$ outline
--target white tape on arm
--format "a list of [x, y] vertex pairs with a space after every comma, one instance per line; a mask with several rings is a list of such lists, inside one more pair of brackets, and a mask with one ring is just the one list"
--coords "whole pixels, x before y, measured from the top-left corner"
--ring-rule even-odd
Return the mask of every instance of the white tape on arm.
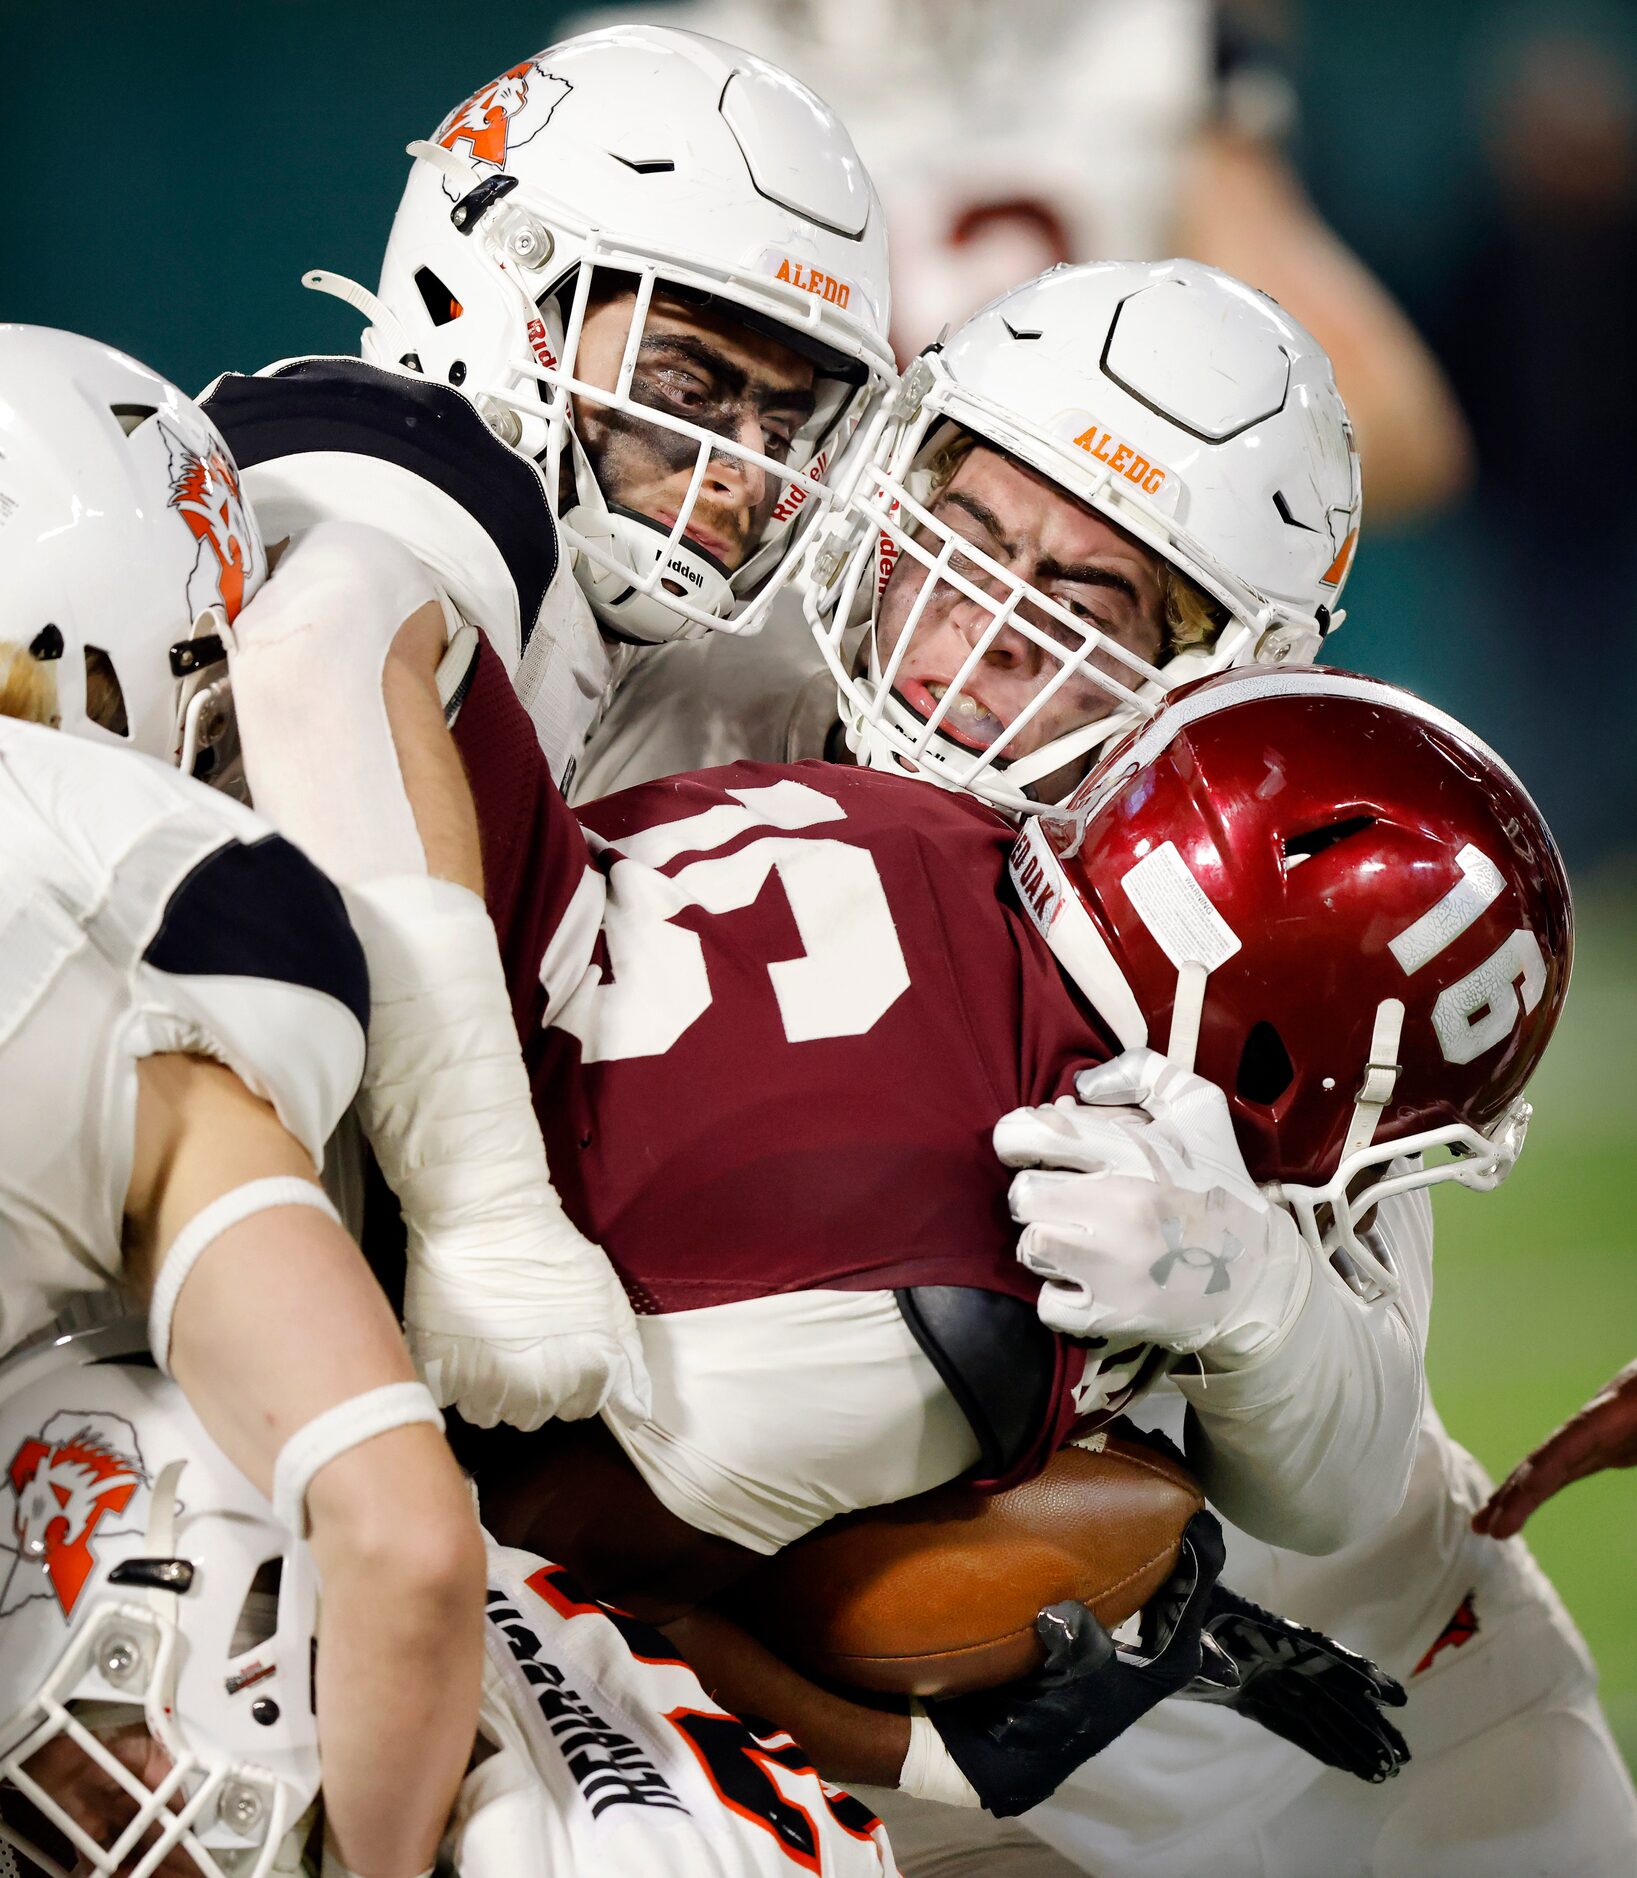
[[200, 1255], [225, 1232], [258, 1212], [286, 1206], [310, 1206], [340, 1224], [337, 1212], [322, 1188], [300, 1176], [272, 1176], [245, 1183], [210, 1203], [181, 1229], [163, 1259], [153, 1288], [148, 1317], [150, 1347], [160, 1370], [168, 1375], [172, 1318], [178, 1296]]
[[[322, 1857], [319, 1878], [360, 1878], [357, 1874], [343, 1862], [335, 1847], [327, 1821], [323, 1836]], [[437, 1868], [434, 1864], [417, 1878], [433, 1878]], [[0, 1871], [0, 1878], [4, 1878], [4, 1874]]]
[[977, 1808], [982, 1804], [977, 1793], [948, 1752], [935, 1726], [919, 1703], [911, 1704], [909, 1746], [899, 1778], [900, 1790], [917, 1797], [956, 1807]]
[[332, 1460], [380, 1434], [408, 1425], [427, 1422], [442, 1430], [444, 1420], [423, 1383], [408, 1381], [381, 1386], [341, 1402], [317, 1416], [288, 1438], [275, 1461], [271, 1500], [276, 1517], [299, 1537], [306, 1535], [305, 1499], [309, 1485], [318, 1472]]

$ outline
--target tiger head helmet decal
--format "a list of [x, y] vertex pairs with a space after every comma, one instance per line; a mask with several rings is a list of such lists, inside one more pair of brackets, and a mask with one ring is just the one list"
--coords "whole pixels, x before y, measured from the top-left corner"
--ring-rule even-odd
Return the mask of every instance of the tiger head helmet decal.
[[10, 1501], [9, 1534], [0, 1525], [0, 1546], [13, 1555], [0, 1592], [0, 1617], [33, 1598], [54, 1597], [67, 1620], [95, 1569], [97, 1539], [144, 1530], [146, 1491], [150, 1483], [133, 1428], [123, 1417], [100, 1411], [85, 1413], [67, 1410], [52, 1415], [36, 1436], [24, 1440], [7, 1463], [0, 1490]]

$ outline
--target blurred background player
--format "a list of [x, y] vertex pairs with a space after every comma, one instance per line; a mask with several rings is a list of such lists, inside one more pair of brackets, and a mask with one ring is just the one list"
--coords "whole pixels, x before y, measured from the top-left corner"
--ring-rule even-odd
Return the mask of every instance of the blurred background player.
[[[141, 1805], [128, 1847], [158, 1821], [181, 1843], [168, 1870], [199, 1842], [273, 1854], [314, 1795], [310, 1755], [281, 1783], [282, 1749], [310, 1742], [314, 1709], [331, 1758], [330, 1827], [343, 1867], [408, 1878], [428, 1867], [471, 1744], [477, 1697], [482, 1557], [470, 1499], [391, 1311], [317, 1180], [327, 1140], [350, 1100], [363, 1064], [368, 979], [339, 895], [310, 862], [247, 809], [170, 768], [208, 699], [187, 654], [231, 628], [265, 580], [266, 561], [230, 455], [207, 419], [171, 385], [113, 350], [66, 333], [0, 326], [0, 435], [9, 523], [0, 536], [0, 641], [6, 710], [35, 722], [0, 721], [0, 835], [8, 897], [0, 965], [0, 1097], [7, 1147], [0, 1179], [0, 1350], [43, 1334], [64, 1308], [120, 1292], [147, 1315], [154, 1355], [245, 1480], [237, 1494], [310, 1543], [325, 1599], [324, 1653], [311, 1686], [305, 1650], [282, 1655], [267, 1714], [293, 1711], [281, 1742], [257, 1729], [187, 1765], [170, 1738], [176, 1778], [158, 1798], [135, 1781], [114, 1795], [116, 1832]], [[8, 1673], [45, 1672], [37, 1632], [55, 1649], [80, 1600], [103, 1526], [143, 1532], [155, 1577], [131, 1579], [161, 1605], [178, 1590], [162, 1576], [176, 1489], [97, 1422], [82, 1430], [70, 1403], [0, 1457], [10, 1494], [0, 1615]], [[125, 1698], [163, 1708], [169, 1653], [132, 1647]], [[149, 683], [127, 662], [121, 687], [106, 648], [128, 631], [155, 649]], [[195, 1804], [173, 1814], [165, 1797], [178, 1791]]]

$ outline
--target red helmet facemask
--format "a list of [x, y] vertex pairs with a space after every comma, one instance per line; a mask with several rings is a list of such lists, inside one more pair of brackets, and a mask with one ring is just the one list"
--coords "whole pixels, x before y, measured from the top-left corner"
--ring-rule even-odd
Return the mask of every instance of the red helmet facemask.
[[[1345, 1254], [1361, 1289], [1390, 1293], [1397, 1282], [1355, 1227], [1388, 1194], [1452, 1178], [1481, 1189], [1499, 1183], [1520, 1151], [1530, 1109], [1521, 1094], [1555, 1027], [1570, 979], [1574, 924], [1567, 880], [1554, 841], [1528, 793], [1504, 763], [1454, 720], [1394, 686], [1328, 669], [1221, 674], [1177, 694], [1153, 722], [1110, 753], [1058, 813], [1026, 825], [1013, 852], [1013, 878], [1061, 963], [1126, 1046], [1152, 1042], [1224, 1089], [1250, 1173], [1277, 1186], [1315, 1247]], [[1451, 1149], [1452, 1159], [1428, 1169], [1418, 1157], [1435, 1146]]]

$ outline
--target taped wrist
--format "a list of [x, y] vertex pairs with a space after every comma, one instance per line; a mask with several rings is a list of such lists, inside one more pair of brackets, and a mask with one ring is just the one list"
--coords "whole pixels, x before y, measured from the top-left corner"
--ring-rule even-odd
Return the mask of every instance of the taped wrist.
[[948, 1752], [935, 1726], [919, 1703], [911, 1705], [909, 1745], [898, 1783], [901, 1790], [914, 1796], [952, 1806], [973, 1809], [982, 1805], [979, 1796]]
[[562, 1328], [563, 1292], [541, 1284], [536, 1310], [527, 1309], [529, 1272], [572, 1277], [575, 1265], [600, 1288], [608, 1282], [607, 1262], [565, 1215], [551, 1181], [493, 927], [482, 901], [465, 887], [424, 876], [406, 876], [347, 889], [347, 905], [366, 952], [372, 987], [371, 1025], [359, 1114], [383, 1174], [400, 1201], [408, 1231], [412, 1300], [421, 1298], [414, 1276], [460, 1269], [460, 1285], [440, 1287], [437, 1323], [410, 1311], [419, 1328], [494, 1334], [484, 1293], [503, 1289], [518, 1309], [507, 1325], [512, 1336], [538, 1338]]
[[[319, 1878], [360, 1878], [343, 1860], [336, 1849], [327, 1824], [323, 1836], [322, 1855]], [[435, 1865], [418, 1874], [418, 1878], [433, 1878], [437, 1869]]]
[[305, 1206], [319, 1211], [340, 1225], [339, 1214], [321, 1187], [300, 1176], [275, 1176], [247, 1182], [212, 1201], [180, 1230], [163, 1259], [154, 1285], [148, 1312], [148, 1332], [151, 1351], [160, 1370], [168, 1376], [172, 1321], [177, 1300], [199, 1257], [226, 1231], [259, 1212], [289, 1206]]
[[299, 1537], [307, 1536], [305, 1497], [313, 1478], [328, 1463], [374, 1437], [403, 1426], [426, 1422], [442, 1430], [443, 1418], [426, 1387], [421, 1382], [405, 1381], [371, 1389], [323, 1411], [287, 1439], [274, 1462], [272, 1500], [275, 1516]]

